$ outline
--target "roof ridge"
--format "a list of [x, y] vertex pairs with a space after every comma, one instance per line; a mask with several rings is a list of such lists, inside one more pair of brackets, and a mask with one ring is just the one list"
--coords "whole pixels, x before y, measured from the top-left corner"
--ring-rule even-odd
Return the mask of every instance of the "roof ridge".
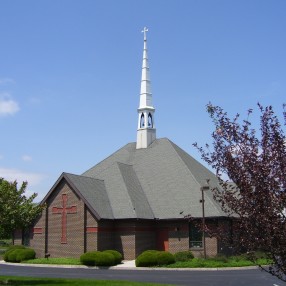
[[122, 150], [127, 149], [125, 148], [129, 145], [136, 144], [135, 142], [131, 142], [129, 143], [128, 143], [123, 146], [114, 152], [104, 159], [100, 161], [96, 164], [89, 168], [89, 169], [82, 173], [83, 177], [84, 176], [86, 175], [83, 175], [87, 173], [96, 167], [98, 165], [106, 161], [111, 158], [115, 154], [121, 151]]
[[[176, 152], [180, 158], [183, 162], [187, 169], [194, 179], [199, 185], [201, 187], [204, 185], [199, 182], [199, 181], [193, 174], [184, 160], [179, 154], [177, 149], [181, 150], [183, 152], [201, 167], [214, 176], [216, 175], [211, 172], [211, 171], [202, 164], [196, 160], [190, 155], [185, 151], [177, 145], [171, 141], [170, 141], [174, 148]], [[218, 212], [218, 213], [222, 212], [222, 211], [218, 203], [216, 202], [207, 195], [205, 199], [207, 198], [210, 204], [212, 204]], [[210, 178], [206, 178], [206, 180], [208, 179], [212, 179]]]
[[[136, 205], [136, 199], [130, 189], [130, 185], [127, 183], [130, 183], [126, 177], [124, 173], [124, 170], [122, 170], [121, 166], [126, 166], [131, 169], [132, 169], [133, 173], [132, 176], [134, 176], [136, 181], [135, 184], [137, 183], [138, 184], [137, 187], [139, 187], [138, 193], [137, 195], [141, 196], [143, 195], [145, 202], [142, 202], [141, 200], [141, 204], [143, 203], [148, 205], [149, 209], [150, 213], [151, 211], [151, 218], [155, 218], [155, 215], [152, 208], [146, 195], [136, 172], [132, 165], [127, 164], [119, 162], [117, 162], [120, 173], [127, 191], [127, 193], [129, 197], [134, 210], [137, 218], [144, 218], [139, 216], [141, 215], [137, 213], [138, 209]], [[147, 213], [148, 219], [150, 215], [150, 214], [148, 215]], [[132, 190], [135, 192], [135, 191], [133, 188]]]
[[62, 173], [68, 176], [71, 176], [69, 175], [73, 176], [87, 178], [94, 180], [103, 181], [104, 183], [104, 180], [102, 179], [92, 177], [84, 175], [79, 175], [71, 173], [64, 172]]
[[[191, 175], [195, 182], [201, 187], [201, 185], [195, 177], [183, 159], [178, 152], [176, 148], [180, 148], [182, 151], [182, 149], [173, 142], [172, 141], [168, 139], [169, 143], [170, 144], [171, 144], [175, 151], [178, 156], [183, 163], [185, 167], [186, 167], [188, 171]], [[183, 150], [186, 154], [191, 157], [190, 155]]]

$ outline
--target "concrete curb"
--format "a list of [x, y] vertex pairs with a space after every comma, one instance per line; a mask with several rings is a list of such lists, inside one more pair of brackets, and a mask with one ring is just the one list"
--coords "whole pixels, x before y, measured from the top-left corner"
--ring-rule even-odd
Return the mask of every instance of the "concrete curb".
[[123, 270], [156, 271], [210, 271], [233, 271], [246, 270], [261, 269], [257, 266], [237, 267], [231, 267], [211, 268], [162, 268], [158, 267], [154, 268], [150, 267], [142, 267], [130, 266], [130, 261], [123, 261], [123, 263], [119, 265], [110, 267], [90, 267], [82, 265], [64, 265], [42, 264], [34, 264], [16, 263], [12, 263], [6, 262], [2, 260], [0, 264], [4, 264], [8, 265], [24, 267], [35, 267], [58, 268], [71, 268], [94, 269], [119, 270]]

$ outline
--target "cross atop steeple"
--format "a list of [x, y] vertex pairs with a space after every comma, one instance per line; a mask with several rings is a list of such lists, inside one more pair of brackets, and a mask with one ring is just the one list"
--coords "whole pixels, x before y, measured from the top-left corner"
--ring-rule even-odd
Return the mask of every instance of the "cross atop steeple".
[[144, 36], [144, 44], [143, 53], [142, 72], [141, 81], [140, 98], [140, 102], [138, 110], [138, 121], [137, 138], [137, 142], [136, 149], [147, 148], [156, 138], [156, 131], [154, 121], [154, 114], [155, 110], [153, 106], [152, 100], [151, 85], [150, 79], [148, 59], [147, 46], [147, 40], [146, 33], [148, 30], [145, 26], [143, 30]]
[[144, 27], [144, 30], [143, 28], [142, 33], [144, 33], [144, 41], [148, 40], [147, 39], [146, 34], [147, 31], [148, 33], [148, 28]]

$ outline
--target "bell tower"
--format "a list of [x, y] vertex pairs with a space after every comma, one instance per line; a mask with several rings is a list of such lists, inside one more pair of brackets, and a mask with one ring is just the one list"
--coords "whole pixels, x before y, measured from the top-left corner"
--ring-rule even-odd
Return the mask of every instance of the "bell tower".
[[137, 140], [136, 149], [147, 148], [156, 138], [156, 130], [155, 126], [154, 119], [155, 108], [153, 107], [152, 98], [150, 77], [149, 70], [148, 58], [147, 49], [147, 39], [146, 34], [148, 30], [145, 26], [143, 30], [144, 36], [143, 61], [142, 66], [141, 86], [140, 93], [140, 102], [138, 110], [138, 119], [137, 136]]

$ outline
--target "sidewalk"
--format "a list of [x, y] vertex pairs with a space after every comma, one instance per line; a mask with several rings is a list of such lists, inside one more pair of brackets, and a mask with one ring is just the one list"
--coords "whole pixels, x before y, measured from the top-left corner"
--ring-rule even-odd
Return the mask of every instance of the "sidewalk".
[[136, 260], [127, 261], [129, 260], [123, 260], [122, 263], [112, 267], [115, 268], [136, 268], [135, 261]]

